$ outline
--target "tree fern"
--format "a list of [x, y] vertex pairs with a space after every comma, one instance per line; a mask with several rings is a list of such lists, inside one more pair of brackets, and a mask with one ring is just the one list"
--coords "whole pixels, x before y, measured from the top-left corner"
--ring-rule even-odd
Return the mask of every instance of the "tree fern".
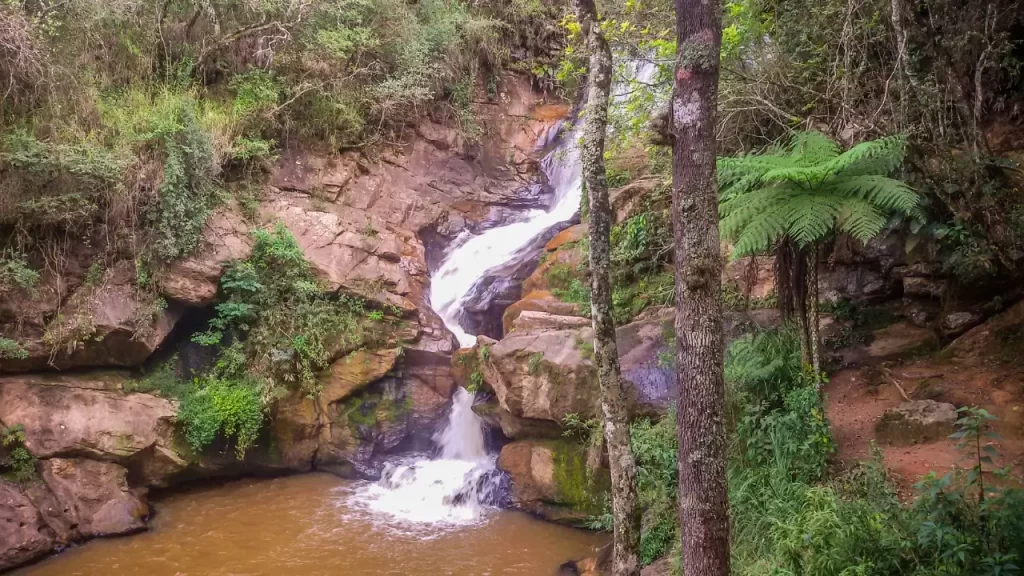
[[862, 143], [842, 153], [837, 144], [820, 132], [800, 132], [791, 138], [788, 146], [771, 148], [762, 154], [719, 159], [721, 235], [734, 244], [734, 258], [767, 251], [784, 238], [801, 247], [811, 246], [838, 230], [862, 241], [868, 241], [882, 230], [890, 214], [917, 215], [919, 196], [905, 184], [887, 176], [903, 163], [905, 143], [904, 136], [893, 136]]

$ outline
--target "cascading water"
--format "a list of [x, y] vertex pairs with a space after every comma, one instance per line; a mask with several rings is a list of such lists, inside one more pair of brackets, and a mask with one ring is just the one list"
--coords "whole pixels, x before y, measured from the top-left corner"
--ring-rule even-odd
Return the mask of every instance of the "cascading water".
[[465, 524], [475, 522], [483, 518], [487, 509], [498, 505], [505, 491], [502, 485], [503, 477], [496, 468], [496, 456], [486, 453], [481, 419], [472, 411], [474, 394], [458, 387], [453, 398], [453, 404], [447, 425], [434, 439], [440, 447], [440, 457], [435, 459], [411, 458], [391, 462], [386, 465], [380, 481], [366, 487], [356, 495], [356, 499], [370, 510], [386, 514], [398, 520], [420, 523]]
[[523, 220], [488, 230], [475, 237], [463, 233], [431, 279], [430, 299], [432, 307], [458, 339], [460, 346], [469, 347], [475, 344], [476, 336], [467, 333], [460, 324], [459, 316], [473, 286], [490, 271], [515, 257], [538, 237], [553, 227], [573, 218], [580, 205], [581, 195], [581, 179], [579, 157], [576, 141], [571, 134], [559, 146], [542, 160], [541, 167], [554, 191], [553, 206], [548, 210], [530, 210]]
[[[410, 458], [389, 463], [378, 482], [359, 491], [354, 498], [363, 506], [405, 522], [425, 523], [464, 524], [480, 521], [489, 509], [499, 504], [504, 492], [504, 476], [496, 469], [496, 456], [486, 453], [481, 419], [472, 410], [474, 394], [458, 387], [447, 425], [434, 439], [441, 452], [436, 459]], [[474, 346], [477, 336], [468, 333], [460, 323], [461, 312], [477, 282], [526, 250], [543, 234], [574, 217], [580, 205], [582, 191], [579, 152], [574, 131], [562, 135], [561, 143], [541, 161], [541, 167], [555, 195], [549, 210], [530, 210], [518, 221], [471, 236], [465, 233], [459, 237], [431, 279], [430, 304], [457, 338], [462, 347]], [[638, 62], [630, 76], [648, 85], [657, 69], [653, 62]], [[538, 147], [547, 147], [557, 135], [558, 127], [541, 138]], [[620, 102], [626, 98], [617, 90], [615, 101]]]

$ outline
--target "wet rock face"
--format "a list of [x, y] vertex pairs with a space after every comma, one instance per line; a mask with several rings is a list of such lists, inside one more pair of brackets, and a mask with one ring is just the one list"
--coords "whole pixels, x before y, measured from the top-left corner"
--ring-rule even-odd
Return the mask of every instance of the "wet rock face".
[[509, 474], [511, 481], [511, 501], [515, 507], [541, 516], [549, 520], [571, 524], [580, 524], [590, 516], [600, 511], [610, 484], [608, 469], [589, 470], [587, 466], [587, 447], [570, 440], [533, 440], [515, 441], [503, 447], [498, 460], [498, 467]]
[[954, 425], [957, 419], [956, 409], [954, 405], [930, 400], [919, 400], [904, 403], [885, 412], [876, 424], [875, 430], [877, 438], [883, 442], [896, 445], [909, 445], [930, 442], [947, 438], [954, 430]]

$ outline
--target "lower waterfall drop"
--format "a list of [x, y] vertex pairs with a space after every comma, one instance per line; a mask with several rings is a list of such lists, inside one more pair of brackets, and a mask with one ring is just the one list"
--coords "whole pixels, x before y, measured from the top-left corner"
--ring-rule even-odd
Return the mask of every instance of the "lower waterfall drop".
[[433, 437], [440, 449], [440, 457], [433, 459], [414, 457], [393, 461], [386, 465], [380, 480], [359, 490], [355, 499], [372, 511], [385, 514], [396, 520], [415, 523], [446, 524], [470, 524], [483, 520], [489, 508], [498, 506], [506, 491], [502, 474], [496, 467], [496, 456], [488, 454], [485, 448], [482, 421], [472, 410], [474, 394], [458, 387], [453, 398], [453, 404], [446, 427]]

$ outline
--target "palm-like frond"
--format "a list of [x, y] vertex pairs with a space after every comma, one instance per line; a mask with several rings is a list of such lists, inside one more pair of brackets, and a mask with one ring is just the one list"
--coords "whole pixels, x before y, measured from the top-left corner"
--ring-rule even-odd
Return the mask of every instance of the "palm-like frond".
[[903, 162], [905, 140], [904, 136], [893, 136], [859, 144], [844, 153], [832, 140], [818, 132], [803, 132], [793, 136], [786, 148], [775, 147], [761, 154], [718, 160], [720, 195], [720, 231], [723, 238], [734, 241], [734, 257], [769, 251], [781, 238], [787, 238], [801, 246], [811, 245], [838, 230], [866, 242], [882, 231], [890, 212], [912, 217], [918, 213], [919, 197], [908, 185], [887, 176]]

